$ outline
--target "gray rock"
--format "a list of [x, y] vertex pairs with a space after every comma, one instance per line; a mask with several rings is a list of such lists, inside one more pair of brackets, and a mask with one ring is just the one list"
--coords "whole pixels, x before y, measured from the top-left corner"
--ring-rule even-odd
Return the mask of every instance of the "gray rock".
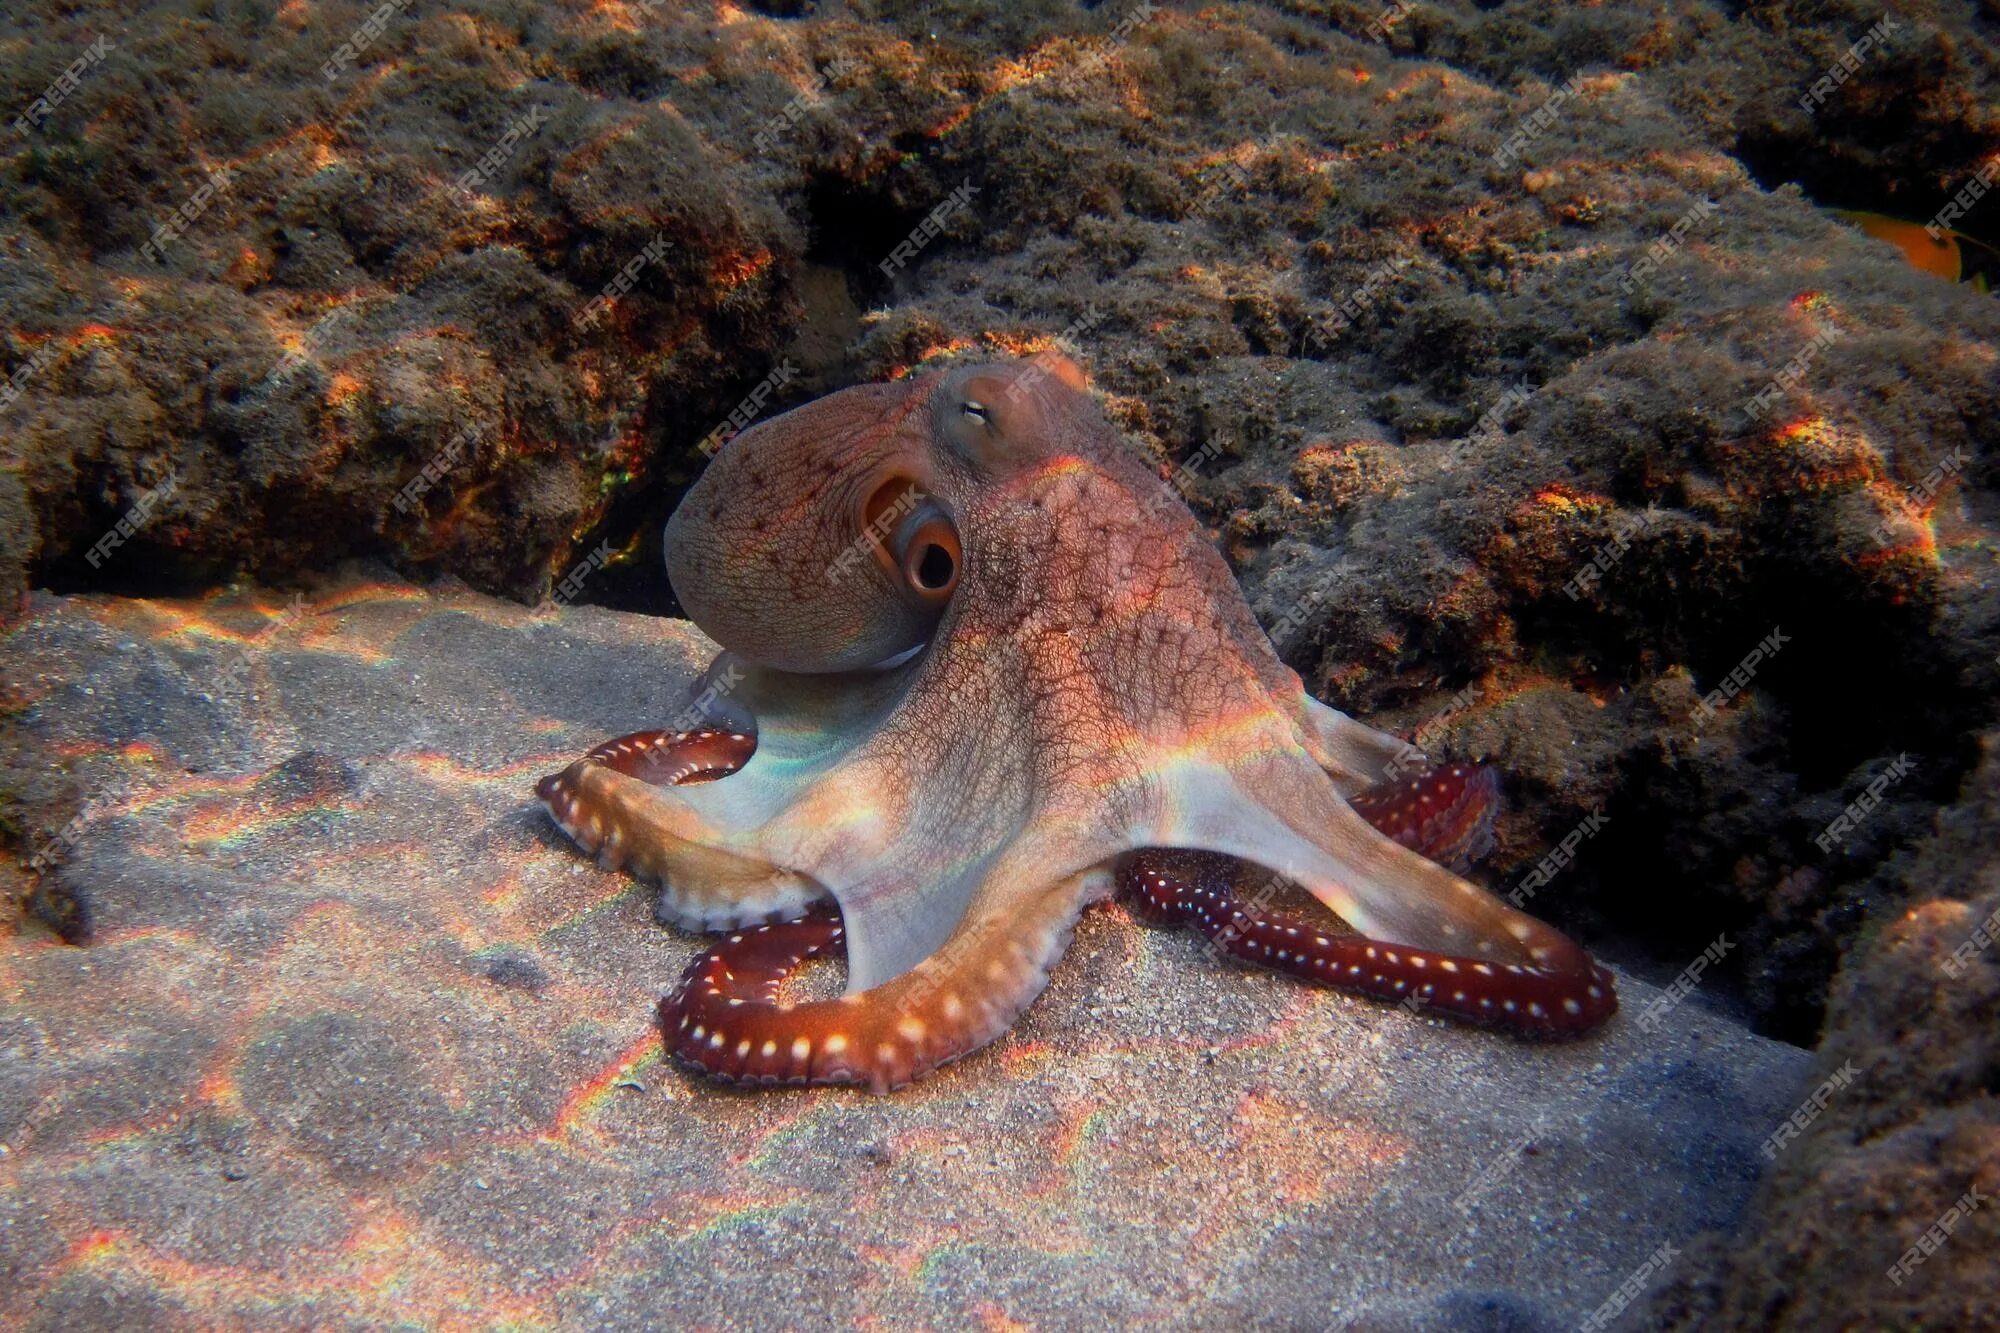
[[0, 940], [0, 1319], [74, 1328], [161, 1319], [335, 1326], [396, 1320], [742, 1327], [845, 1325], [873, 1312], [895, 1326], [955, 1326], [997, 1315], [1030, 1323], [1509, 1329], [1575, 1326], [1661, 1251], [1735, 1218], [1759, 1175], [1758, 1141], [1797, 1104], [1809, 1057], [1685, 1003], [1652, 1035], [1632, 1019], [1658, 992], [1626, 978], [1625, 1013], [1601, 1038], [1556, 1048], [1521, 1044], [1220, 964], [1194, 937], [1142, 929], [1116, 907], [1091, 912], [1045, 995], [1000, 1043], [903, 1093], [722, 1091], [663, 1064], [652, 1009], [697, 942], [653, 923], [643, 888], [577, 855], [532, 804], [532, 782], [602, 738], [669, 718], [711, 649], [688, 625], [586, 607], [531, 610], [472, 594], [349, 578], [282, 623], [271, 598], [243, 592], [196, 604], [40, 596], [0, 652], [7, 679], [36, 682], [20, 739], [103, 797], [42, 882], [43, 899], [84, 943], [64, 944], [28, 926]]

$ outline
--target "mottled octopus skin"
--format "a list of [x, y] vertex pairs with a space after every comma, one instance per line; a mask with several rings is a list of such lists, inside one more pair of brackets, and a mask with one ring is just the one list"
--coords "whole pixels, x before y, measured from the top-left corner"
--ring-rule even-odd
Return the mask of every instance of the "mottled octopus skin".
[[[1121, 890], [1144, 917], [1203, 928], [1232, 957], [1531, 1037], [1571, 1037], [1602, 1023], [1616, 1008], [1611, 978], [1572, 942], [1453, 873], [1490, 843], [1493, 777], [1476, 767], [1401, 773], [1408, 747], [1311, 699], [1271, 648], [1222, 560], [1176, 494], [1126, 450], [1062, 359], [948, 369], [903, 384], [860, 386], [808, 404], [736, 436], [690, 491], [666, 529], [668, 571], [688, 615], [724, 648], [698, 691], [701, 726], [615, 740], [540, 783], [538, 793], [562, 828], [603, 862], [660, 882], [659, 917], [732, 935], [694, 965], [661, 1011], [676, 1058], [719, 1079], [774, 1083], [855, 1083], [886, 1092], [994, 1040], [1040, 992], [1083, 907]], [[1257, 911], [1240, 886], [1258, 872], [1303, 888], [1346, 924], [1283, 921]], [[796, 967], [844, 946], [849, 972], [844, 996], [792, 1003], [782, 987]]]

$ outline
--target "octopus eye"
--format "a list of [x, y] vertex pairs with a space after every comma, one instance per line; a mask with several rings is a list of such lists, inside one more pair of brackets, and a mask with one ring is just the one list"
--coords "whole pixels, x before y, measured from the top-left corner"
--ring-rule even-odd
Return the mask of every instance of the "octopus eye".
[[978, 468], [1004, 465], [1017, 451], [1012, 441], [1017, 403], [1012, 382], [990, 368], [973, 368], [949, 383], [933, 409], [935, 438], [962, 460]]
[[881, 479], [868, 494], [857, 513], [864, 542], [874, 550], [884, 569], [925, 608], [938, 608], [948, 601], [956, 585], [964, 559], [957, 528], [942, 505], [910, 475], [896, 471]]
[[939, 512], [924, 517], [899, 545], [901, 552], [900, 564], [906, 586], [925, 604], [939, 607], [948, 600], [956, 584], [963, 561], [958, 535], [952, 524]]

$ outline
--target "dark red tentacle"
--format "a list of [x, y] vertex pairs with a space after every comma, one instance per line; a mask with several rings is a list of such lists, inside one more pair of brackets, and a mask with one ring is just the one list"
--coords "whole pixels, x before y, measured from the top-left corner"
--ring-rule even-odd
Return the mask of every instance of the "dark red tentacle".
[[601, 744], [585, 754], [583, 762], [599, 764], [654, 786], [685, 785], [724, 777], [742, 767], [756, 750], [755, 738], [746, 734], [713, 730], [671, 731], [652, 730], [632, 733]]
[[1428, 768], [1369, 787], [1347, 799], [1351, 808], [1381, 833], [1425, 857], [1460, 873], [1493, 849], [1493, 822], [1498, 810], [1498, 776], [1491, 767], [1474, 764]]
[[[718, 779], [741, 768], [756, 751], [755, 736], [711, 730], [636, 732], [601, 744], [563, 770], [543, 776], [536, 785], [536, 793], [569, 834], [588, 850], [597, 851], [604, 838], [604, 826], [592, 831], [578, 817], [592, 813], [578, 791], [581, 781], [591, 768], [605, 768], [654, 786], [684, 785]], [[608, 811], [596, 810], [601, 820], [609, 817]], [[628, 837], [638, 830], [626, 830]]]
[[829, 1082], [834, 1073], [824, 1032], [813, 1030], [779, 1007], [780, 987], [806, 962], [840, 948], [845, 938], [841, 919], [836, 909], [822, 904], [795, 921], [770, 924], [736, 932], [690, 964], [676, 988], [660, 1005], [660, 1019], [668, 1048], [679, 1061], [720, 1080], [758, 1083]]
[[880, 1093], [894, 1090], [997, 1039], [1043, 988], [1050, 967], [1066, 945], [1080, 899], [1074, 894], [1046, 894], [1019, 909], [982, 914], [916, 967], [869, 990], [832, 999], [786, 1002], [779, 994], [784, 981], [806, 961], [842, 944], [841, 920], [831, 906], [817, 906], [801, 920], [741, 930], [697, 961], [659, 1011], [669, 1048], [681, 1062], [727, 1082], [858, 1085]]
[[1525, 967], [1407, 948], [1248, 910], [1235, 898], [1234, 881], [1242, 863], [1224, 855], [1175, 849], [1151, 849], [1127, 857], [1119, 872], [1120, 893], [1149, 921], [1193, 924], [1227, 956], [1337, 989], [1393, 1001], [1474, 1024], [1499, 1028], [1524, 1037], [1557, 1040], [1578, 1037], [1607, 1021], [1618, 1007], [1612, 975], [1577, 950], [1580, 965], [1574, 969]]

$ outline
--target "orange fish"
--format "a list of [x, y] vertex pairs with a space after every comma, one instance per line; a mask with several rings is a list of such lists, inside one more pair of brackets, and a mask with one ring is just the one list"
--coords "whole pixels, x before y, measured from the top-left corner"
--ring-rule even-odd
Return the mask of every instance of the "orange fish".
[[1935, 237], [1922, 225], [1876, 213], [1835, 208], [1834, 215], [1854, 226], [1870, 237], [1888, 242], [1898, 248], [1913, 267], [1953, 282], [1959, 281], [1964, 273], [1958, 233], [1948, 230]]

